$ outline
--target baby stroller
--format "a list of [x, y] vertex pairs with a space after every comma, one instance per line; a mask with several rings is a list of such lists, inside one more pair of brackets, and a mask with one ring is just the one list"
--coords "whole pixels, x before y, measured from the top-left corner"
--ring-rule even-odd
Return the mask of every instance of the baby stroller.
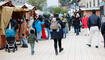
[[12, 49], [14, 53], [16, 49], [17, 51], [17, 48], [15, 36], [15, 32], [14, 28], [10, 29], [6, 29], [6, 46], [5, 50], [7, 51], [7, 49], [9, 53], [11, 48]]

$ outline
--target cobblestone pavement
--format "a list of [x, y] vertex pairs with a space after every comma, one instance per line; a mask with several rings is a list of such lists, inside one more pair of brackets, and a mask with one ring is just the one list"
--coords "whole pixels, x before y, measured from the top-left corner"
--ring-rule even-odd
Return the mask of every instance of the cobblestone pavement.
[[93, 42], [92, 47], [89, 47], [86, 45], [89, 37], [88, 36], [84, 36], [83, 33], [79, 33], [81, 34], [78, 36], [74, 36], [76, 35], [72, 32], [74, 31], [70, 32], [67, 34], [67, 38], [65, 39], [63, 39], [63, 43], [64, 51], [57, 56], [54, 54], [53, 41], [54, 40], [47, 40], [39, 41], [39, 43], [36, 43], [35, 48], [35, 55], [33, 56], [31, 56], [30, 49], [30, 45], [29, 48], [21, 48], [19, 45], [18, 49], [19, 50], [14, 53], [12, 52], [10, 53], [4, 51], [6, 50], [0, 50], [0, 60], [105, 60], [105, 49], [103, 47], [103, 42], [102, 42], [103, 40], [101, 35], [99, 33], [100, 40], [99, 38], [100, 42], [100, 45], [98, 49], [96, 48], [95, 47]]

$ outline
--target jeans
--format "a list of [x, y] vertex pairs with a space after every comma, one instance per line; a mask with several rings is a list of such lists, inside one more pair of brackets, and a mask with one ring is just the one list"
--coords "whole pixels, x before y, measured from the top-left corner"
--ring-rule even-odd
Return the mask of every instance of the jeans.
[[31, 49], [31, 55], [34, 55], [34, 46], [35, 44], [34, 43], [30, 43]]
[[75, 29], [76, 35], [79, 35], [79, 29]]
[[37, 40], [41, 40], [42, 32], [42, 31], [38, 32], [37, 33]]
[[23, 44], [26, 45], [27, 45], [26, 40], [23, 38], [21, 39]]
[[64, 29], [63, 27], [63, 34], [64, 32], [63, 37], [66, 38], [66, 32], [67, 34], [66, 30], [66, 26]]
[[50, 37], [50, 30], [51, 29], [47, 28], [46, 27], [48, 35], [47, 38], [48, 40]]

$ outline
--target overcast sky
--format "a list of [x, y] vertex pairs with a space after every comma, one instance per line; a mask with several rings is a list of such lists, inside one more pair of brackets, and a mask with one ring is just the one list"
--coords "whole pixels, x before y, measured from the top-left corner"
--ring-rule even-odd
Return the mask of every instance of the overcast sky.
[[58, 0], [47, 0], [47, 6], [49, 7], [54, 6], [58, 7]]

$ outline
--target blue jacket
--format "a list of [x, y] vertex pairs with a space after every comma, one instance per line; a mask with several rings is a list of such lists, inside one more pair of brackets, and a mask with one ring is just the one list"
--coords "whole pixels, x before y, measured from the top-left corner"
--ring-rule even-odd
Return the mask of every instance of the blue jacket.
[[42, 22], [39, 20], [38, 19], [35, 23], [34, 21], [36, 30], [38, 32], [42, 31], [42, 29], [41, 25], [44, 25], [44, 22]]

